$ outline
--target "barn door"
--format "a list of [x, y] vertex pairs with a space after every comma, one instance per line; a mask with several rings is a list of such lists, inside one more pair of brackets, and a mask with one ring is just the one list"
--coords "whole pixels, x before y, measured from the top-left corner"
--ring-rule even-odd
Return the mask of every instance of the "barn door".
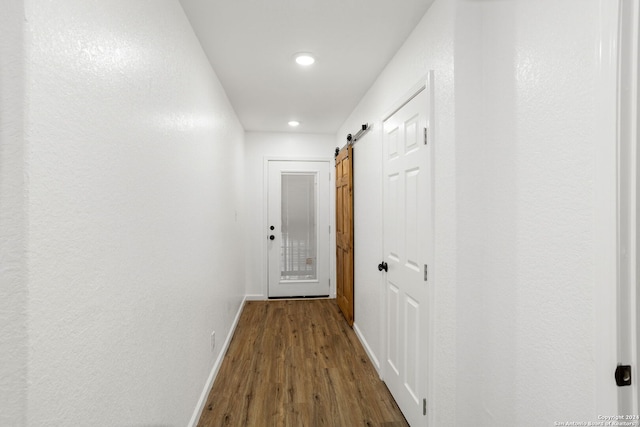
[[337, 257], [337, 284], [336, 295], [338, 304], [349, 325], [353, 327], [354, 315], [354, 267], [353, 262], [354, 258], [353, 251], [353, 177], [352, 173], [353, 157], [353, 151], [352, 146], [348, 145], [336, 155], [336, 235]]

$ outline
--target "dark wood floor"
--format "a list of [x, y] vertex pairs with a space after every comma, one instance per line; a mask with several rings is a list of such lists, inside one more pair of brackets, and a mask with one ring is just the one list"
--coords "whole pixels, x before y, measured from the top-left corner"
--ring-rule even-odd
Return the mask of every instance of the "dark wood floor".
[[237, 328], [201, 416], [197, 427], [224, 426], [408, 426], [385, 385], [380, 380], [356, 336], [339, 312], [335, 300], [255, 301], [246, 303]]

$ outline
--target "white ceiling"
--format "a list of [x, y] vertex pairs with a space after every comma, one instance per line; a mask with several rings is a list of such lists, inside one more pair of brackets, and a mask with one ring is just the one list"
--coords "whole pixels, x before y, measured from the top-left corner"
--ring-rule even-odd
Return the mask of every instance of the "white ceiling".
[[[309, 133], [335, 133], [426, 12], [433, 0], [179, 0], [246, 131], [291, 131]], [[318, 61], [312, 67], [302, 68], [294, 62], [293, 55], [301, 51], [314, 53]], [[298, 120], [302, 124], [294, 130], [287, 125], [288, 120]]]

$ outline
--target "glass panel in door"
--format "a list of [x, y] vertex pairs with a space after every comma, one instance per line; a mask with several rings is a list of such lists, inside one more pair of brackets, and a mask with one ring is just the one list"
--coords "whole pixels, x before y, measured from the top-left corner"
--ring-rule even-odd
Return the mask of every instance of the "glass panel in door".
[[285, 173], [281, 177], [281, 221], [281, 277], [281, 281], [317, 280], [316, 261], [317, 247], [316, 206], [316, 183], [317, 175], [313, 173]]

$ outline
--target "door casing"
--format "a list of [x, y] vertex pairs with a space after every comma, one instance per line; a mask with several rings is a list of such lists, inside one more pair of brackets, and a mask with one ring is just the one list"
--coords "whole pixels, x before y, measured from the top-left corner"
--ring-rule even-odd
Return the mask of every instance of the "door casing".
[[[326, 162], [329, 166], [330, 179], [329, 186], [329, 222], [331, 231], [333, 231], [335, 226], [335, 218], [331, 213], [335, 209], [334, 178], [334, 173], [331, 167], [332, 157], [319, 157], [263, 156], [263, 173], [262, 192], [263, 196], [262, 211], [262, 227], [261, 231], [267, 233], [269, 225], [268, 197], [269, 189], [269, 162], [274, 161], [309, 162]], [[262, 295], [256, 299], [267, 299], [269, 294], [268, 259], [268, 241], [265, 237], [261, 250], [262, 255], [260, 261], [263, 281], [262, 282]], [[335, 289], [335, 249], [335, 240], [330, 232], [329, 247], [329, 276], [330, 280], [329, 293], [329, 298], [335, 298], [336, 294]]]
[[617, 101], [618, 105], [617, 178], [617, 224], [617, 276], [618, 280], [617, 303], [617, 322], [618, 326], [617, 343], [617, 364], [631, 365], [632, 375], [631, 386], [618, 387], [618, 414], [637, 414], [640, 409], [639, 376], [640, 357], [638, 333], [640, 329], [638, 278], [638, 206], [640, 186], [638, 184], [639, 171], [638, 152], [638, 129], [640, 118], [639, 90], [640, 82], [638, 77], [640, 57], [639, 53], [640, 45], [640, 0], [620, 0], [619, 5], [619, 44]]
[[[434, 342], [435, 332], [434, 312], [435, 302], [435, 294], [434, 289], [437, 278], [435, 259], [435, 243], [431, 249], [431, 254], [429, 258], [429, 280], [427, 288], [427, 316], [428, 326], [422, 330], [423, 334], [421, 339], [425, 340], [427, 348], [426, 372], [427, 402], [427, 414], [424, 425], [435, 425], [435, 410], [429, 406], [435, 395], [435, 385], [433, 380], [435, 372], [433, 363], [435, 350]], [[378, 129], [378, 136], [384, 144], [383, 129], [383, 123], [406, 104], [423, 91], [427, 91], [427, 134], [428, 144], [432, 144], [432, 151], [435, 146], [435, 123], [434, 114], [435, 102], [434, 91], [435, 72], [431, 70], [422, 78], [383, 115], [379, 122]], [[381, 296], [380, 317], [382, 321], [380, 329], [382, 348], [382, 355], [380, 366], [380, 376], [383, 381], [388, 374], [386, 361], [388, 356], [386, 319], [387, 319], [387, 306], [386, 277], [381, 282]], [[432, 155], [429, 167], [431, 175], [431, 208], [432, 228], [435, 224], [435, 202], [436, 198], [435, 185], [435, 156]], [[383, 251], [380, 255], [380, 260], [384, 259], [384, 244]], [[379, 158], [384, 162], [382, 151]], [[384, 229], [384, 214], [383, 216], [383, 231]], [[380, 185], [384, 185], [382, 178]], [[384, 176], [384, 165], [382, 169]]]

